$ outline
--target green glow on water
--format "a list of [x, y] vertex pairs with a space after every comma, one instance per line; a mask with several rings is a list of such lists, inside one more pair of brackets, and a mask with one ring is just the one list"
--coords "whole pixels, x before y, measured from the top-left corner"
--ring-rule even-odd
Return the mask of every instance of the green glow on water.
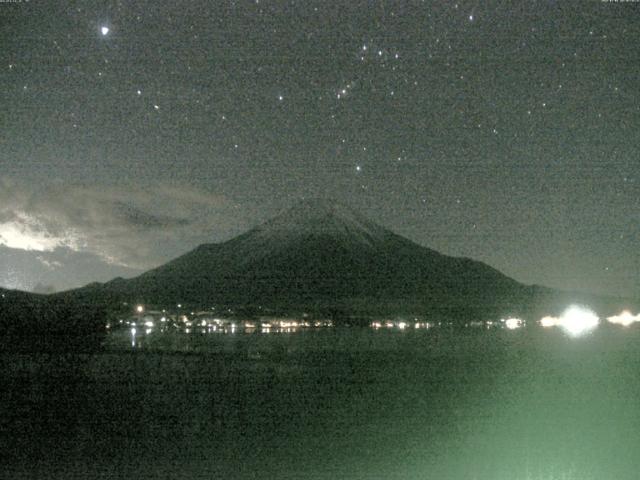
[[85, 407], [74, 405], [79, 427], [42, 454], [43, 465], [34, 478], [98, 478], [108, 471], [121, 478], [159, 478], [390, 479], [478, 480], [525, 479], [636, 479], [640, 464], [640, 381], [639, 328], [600, 328], [578, 340], [559, 329], [471, 330], [452, 332], [433, 329], [386, 330], [364, 329], [332, 329], [288, 335], [184, 335], [154, 337], [165, 350], [144, 353], [148, 345], [153, 346], [154, 334], [141, 337], [142, 346], [131, 350], [129, 330], [111, 337], [129, 349], [94, 355], [83, 369], [87, 376], [78, 386], [88, 385]]

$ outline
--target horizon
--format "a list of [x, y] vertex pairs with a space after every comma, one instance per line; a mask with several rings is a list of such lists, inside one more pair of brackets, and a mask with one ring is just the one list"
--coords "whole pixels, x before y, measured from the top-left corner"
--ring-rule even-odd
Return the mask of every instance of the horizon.
[[[287, 214], [292, 213], [300, 215], [306, 213], [313, 215], [314, 211], [309, 211], [310, 206], [320, 213], [334, 215], [342, 210], [361, 218], [388, 232], [397, 235], [397, 233], [383, 225], [375, 222], [347, 204], [325, 197], [315, 197], [313, 198], [300, 198], [293, 204], [283, 209], [279, 213], [248, 228], [231, 238], [218, 242], [202, 243], [187, 251], [180, 253], [177, 257], [167, 260], [170, 262], [186, 255], [206, 245], [218, 245], [232, 241], [238, 237], [254, 231], [260, 232], [262, 227], [269, 226], [275, 220], [282, 219], [286, 220]], [[498, 270], [502, 274], [525, 286], [547, 288], [557, 290], [562, 293], [606, 296], [634, 301], [640, 299], [632, 296], [600, 294], [596, 292], [563, 290], [546, 285], [533, 283], [529, 284], [521, 282]], [[103, 284], [119, 279], [132, 279], [149, 271], [163, 266], [164, 263], [148, 270], [137, 273], [131, 276], [117, 276], [106, 280], [102, 282], [94, 281], [65, 290], [33, 291], [24, 290], [29, 293], [47, 294], [60, 293], [85, 287], [95, 283]], [[451, 258], [462, 258], [485, 263], [469, 257], [447, 255], [440, 252], [436, 252]], [[403, 239], [408, 240], [422, 248], [431, 249], [428, 245], [423, 245], [400, 235]], [[303, 224], [309, 218], [297, 217], [298, 224]], [[496, 268], [488, 264], [484, 264], [492, 268]]]

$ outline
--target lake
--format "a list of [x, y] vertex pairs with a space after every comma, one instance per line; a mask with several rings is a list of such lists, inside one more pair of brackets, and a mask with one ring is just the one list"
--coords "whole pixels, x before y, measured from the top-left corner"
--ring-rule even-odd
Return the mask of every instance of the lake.
[[573, 338], [556, 328], [392, 330], [364, 328], [324, 328], [285, 333], [188, 334], [181, 332], [131, 336], [129, 329], [111, 332], [104, 352], [92, 355], [30, 355], [2, 354], [2, 448], [7, 478], [40, 478], [303, 479], [635, 479], [640, 466], [640, 328], [604, 326], [583, 337]]

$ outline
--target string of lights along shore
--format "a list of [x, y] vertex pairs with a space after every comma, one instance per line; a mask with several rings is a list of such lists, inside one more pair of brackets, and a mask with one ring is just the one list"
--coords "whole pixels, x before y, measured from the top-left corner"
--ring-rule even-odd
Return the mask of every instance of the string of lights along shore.
[[345, 204], [392, 231], [444, 254], [477, 259], [521, 282], [575, 291], [634, 297], [640, 293], [640, 163], [638, 157], [640, 114], [637, 40], [640, 34], [636, 2], [365, 1], [75, 1], [0, 1], [0, 103], [0, 287], [48, 293], [142, 273], [203, 244], [227, 241], [306, 198], [326, 198]]

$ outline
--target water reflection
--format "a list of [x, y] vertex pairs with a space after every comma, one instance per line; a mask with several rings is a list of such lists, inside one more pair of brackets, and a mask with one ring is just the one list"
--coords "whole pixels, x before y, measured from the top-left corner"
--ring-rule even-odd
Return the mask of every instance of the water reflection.
[[[228, 444], [229, 451], [243, 448], [257, 478], [308, 478], [319, 471], [313, 478], [417, 478], [460, 479], [472, 471], [477, 479], [557, 479], [634, 478], [630, 466], [638, 452], [637, 413], [632, 400], [638, 396], [637, 363], [634, 354], [640, 329], [602, 328], [586, 342], [569, 339], [562, 328], [546, 330], [532, 323], [512, 331], [501, 321], [487, 331], [484, 324], [454, 330], [442, 325], [416, 330], [414, 321], [386, 330], [383, 320], [368, 328], [315, 329], [311, 327], [282, 327], [274, 321], [268, 325], [269, 335], [261, 335], [263, 325], [253, 320], [249, 326], [237, 320], [234, 334], [231, 324], [192, 327], [188, 336], [184, 329], [169, 328], [160, 343], [145, 337], [146, 329], [136, 328], [137, 351], [158, 347], [192, 353], [223, 352], [227, 355], [132, 355], [118, 361], [142, 364], [136, 380], [148, 390], [149, 413], [139, 425], [166, 426], [155, 415], [158, 378], [162, 378], [171, 401], [163, 402], [163, 416], [186, 410], [183, 425], [194, 427], [184, 435], [184, 449], [178, 454], [191, 455], [193, 467], [201, 466], [203, 441], [221, 438], [211, 453]], [[291, 444], [299, 455], [254, 449], [254, 444]], [[340, 473], [331, 475], [322, 459], [332, 458]], [[278, 469], [295, 465], [296, 475], [288, 476]], [[124, 364], [120, 369], [128, 375], [135, 371]], [[180, 383], [187, 371], [189, 390]], [[380, 362], [380, 351], [402, 353], [387, 355]], [[219, 405], [216, 415], [211, 417], [211, 405]], [[298, 331], [298, 335], [272, 334]], [[389, 456], [378, 455], [385, 448]], [[612, 465], [602, 466], [611, 457]], [[152, 336], [161, 331], [154, 327]]]
[[[148, 336], [160, 337], [164, 334], [179, 334], [205, 336], [213, 335], [232, 336], [242, 334], [246, 335], [257, 334], [291, 334], [304, 331], [314, 331], [323, 330], [333, 327], [333, 322], [329, 320], [305, 321], [290, 320], [266, 321], [262, 322], [250, 320], [242, 321], [218, 319], [193, 321], [183, 319], [174, 322], [164, 316], [158, 327], [152, 320], [144, 321], [141, 325], [145, 328], [140, 328], [139, 322], [133, 321], [126, 322], [130, 328], [129, 331], [132, 348], [141, 348], [143, 339]], [[120, 325], [126, 324], [121, 320]], [[405, 325], [398, 328], [407, 328]]]

